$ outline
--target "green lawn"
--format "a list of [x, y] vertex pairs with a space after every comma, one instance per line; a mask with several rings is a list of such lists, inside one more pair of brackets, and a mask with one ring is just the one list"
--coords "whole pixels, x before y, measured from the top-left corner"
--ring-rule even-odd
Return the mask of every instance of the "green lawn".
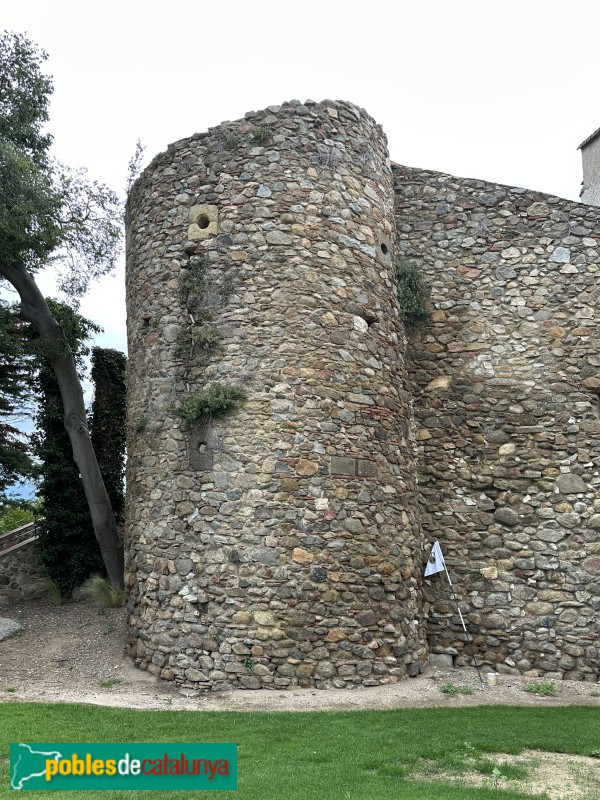
[[[223, 713], [168, 711], [132, 711], [91, 706], [7, 703], [0, 705], [0, 727], [2, 734], [0, 797], [8, 797], [8, 743], [44, 741], [238, 742], [238, 792], [185, 792], [185, 798], [256, 800], [450, 800], [521, 800], [530, 796], [514, 791], [489, 788], [468, 788], [411, 780], [409, 775], [416, 770], [460, 769], [466, 757], [474, 754], [482, 770], [491, 772], [484, 753], [500, 752], [516, 753], [525, 748], [589, 755], [600, 750], [600, 709], [593, 707], [496, 707], [405, 709], [381, 711], [298, 713]], [[127, 799], [174, 800], [173, 792], [153, 791], [149, 792], [87, 791], [83, 800]], [[74, 794], [54, 791], [51, 795], [29, 791], [27, 796], [71, 800]]]

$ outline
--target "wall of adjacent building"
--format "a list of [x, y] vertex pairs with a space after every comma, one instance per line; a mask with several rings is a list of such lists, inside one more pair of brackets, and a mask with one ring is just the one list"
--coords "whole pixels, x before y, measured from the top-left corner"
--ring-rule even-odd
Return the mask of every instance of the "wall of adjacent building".
[[582, 202], [600, 207], [600, 136], [598, 136], [582, 148], [583, 187], [582, 185], [581, 198]]
[[597, 679], [599, 667], [600, 603], [600, 332], [598, 328], [600, 280], [600, 210], [541, 193], [394, 165], [398, 246], [401, 257], [419, 265], [432, 289], [432, 321], [409, 337], [408, 359], [417, 422], [418, 462], [424, 541], [441, 540], [475, 647], [469, 647], [442, 575], [424, 582], [430, 650], [452, 656], [455, 663], [465, 663], [473, 649], [485, 663], [501, 671], [584, 679]]

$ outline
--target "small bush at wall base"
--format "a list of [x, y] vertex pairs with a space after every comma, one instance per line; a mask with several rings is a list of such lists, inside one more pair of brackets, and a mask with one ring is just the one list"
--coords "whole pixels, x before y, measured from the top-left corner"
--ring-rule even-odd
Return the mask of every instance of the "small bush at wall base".
[[243, 389], [218, 383], [213, 383], [206, 390], [188, 395], [182, 401], [174, 410], [184, 421], [191, 425], [205, 422], [214, 417], [223, 417], [238, 407], [247, 395]]
[[402, 319], [406, 328], [411, 329], [426, 322], [430, 316], [428, 305], [430, 298], [430, 290], [425, 281], [421, 272], [415, 265], [402, 261], [398, 261], [396, 266], [397, 284], [397, 294], [400, 306], [400, 311]]
[[123, 606], [125, 601], [124, 591], [110, 583], [108, 580], [99, 576], [95, 576], [86, 581], [82, 588], [82, 593], [91, 599], [99, 609], [114, 608]]
[[57, 607], [61, 606], [63, 598], [59, 584], [50, 577], [46, 577], [41, 580], [40, 585], [46, 592], [53, 605]]

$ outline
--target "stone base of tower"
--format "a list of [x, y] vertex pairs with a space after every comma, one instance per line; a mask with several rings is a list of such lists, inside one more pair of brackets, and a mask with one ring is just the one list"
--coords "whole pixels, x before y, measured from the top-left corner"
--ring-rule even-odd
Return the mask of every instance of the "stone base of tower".
[[163, 679], [173, 680], [182, 687], [204, 690], [221, 691], [233, 689], [290, 689], [296, 687], [314, 687], [318, 689], [366, 687], [392, 683], [420, 674], [427, 657], [424, 646], [415, 643], [412, 636], [398, 638], [397, 644], [380, 643], [374, 638], [366, 642], [361, 634], [346, 638], [343, 629], [333, 628], [323, 635], [323, 640], [310, 650], [307, 642], [288, 638], [279, 627], [267, 627], [274, 622], [267, 612], [237, 612], [240, 625], [239, 636], [220, 640], [211, 637], [211, 627], [196, 625], [197, 630], [187, 635], [190, 642], [189, 655], [184, 651], [173, 657], [160, 650], [161, 646], [155, 637], [151, 646], [146, 646], [141, 638], [132, 638], [128, 651], [138, 666]]

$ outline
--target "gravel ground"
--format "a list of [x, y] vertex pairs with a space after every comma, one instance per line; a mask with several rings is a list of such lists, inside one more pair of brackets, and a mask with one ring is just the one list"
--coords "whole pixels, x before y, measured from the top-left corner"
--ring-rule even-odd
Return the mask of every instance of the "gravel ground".
[[[524, 687], [533, 680], [499, 674], [497, 687], [482, 690], [475, 670], [428, 669], [423, 676], [380, 687], [320, 691], [310, 687], [283, 691], [253, 690], [205, 694], [177, 688], [135, 668], [124, 652], [126, 637], [124, 609], [113, 609], [100, 613], [86, 601], [68, 603], [58, 608], [44, 602], [19, 604], [0, 609], [0, 615], [16, 621], [24, 628], [20, 634], [0, 642], [0, 701], [29, 701], [74, 702], [143, 709], [237, 710], [242, 711], [274, 710], [285, 711], [384, 709], [408, 707], [449, 706], [474, 706], [483, 704], [538, 705], [600, 705], [600, 684], [567, 682], [556, 682], [557, 697], [541, 697], [525, 692]], [[473, 694], [448, 697], [441, 693], [440, 686], [449, 682], [459, 686], [467, 685], [473, 688]]]

